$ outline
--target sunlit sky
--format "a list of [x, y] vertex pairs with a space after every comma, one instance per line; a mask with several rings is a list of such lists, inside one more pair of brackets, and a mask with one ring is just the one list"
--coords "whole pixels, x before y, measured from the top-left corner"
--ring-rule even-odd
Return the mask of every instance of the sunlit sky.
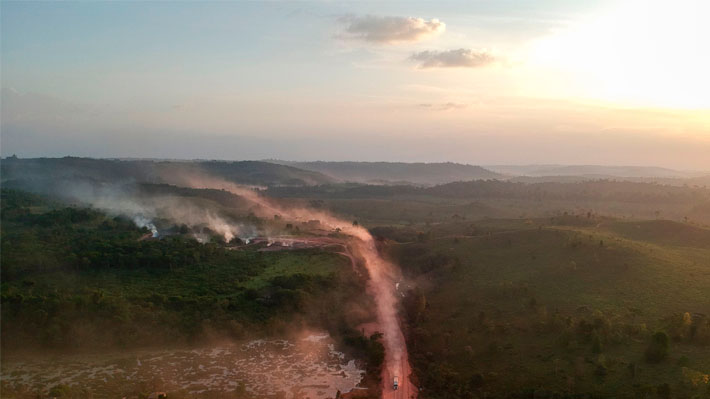
[[2, 2], [2, 137], [2, 155], [185, 158], [327, 160], [451, 161], [478, 164], [525, 164], [534, 163], [644, 165], [710, 170], [710, 4], [704, 0], [656, 1], [494, 0], [490, 1], [364, 2], [127, 2]]

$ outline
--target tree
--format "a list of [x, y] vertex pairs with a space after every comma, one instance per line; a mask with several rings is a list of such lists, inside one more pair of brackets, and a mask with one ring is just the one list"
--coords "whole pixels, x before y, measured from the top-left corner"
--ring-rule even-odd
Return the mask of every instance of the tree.
[[49, 390], [49, 396], [52, 397], [67, 397], [71, 396], [71, 389], [68, 385], [60, 384], [62, 385], [57, 385], [53, 387]]
[[404, 304], [409, 320], [413, 323], [418, 323], [422, 314], [423, 314], [426, 309], [427, 303], [426, 296], [418, 289], [414, 289], [409, 291], [408, 295], [405, 298]]
[[671, 391], [670, 387], [668, 383], [664, 383], [657, 386], [657, 394], [659, 398], [664, 399], [669, 399], [671, 396]]
[[479, 388], [484, 385], [484, 378], [483, 374], [479, 373], [475, 373], [470, 377], [469, 382], [469, 386], [474, 389]]
[[656, 332], [652, 337], [651, 341], [645, 352], [645, 357], [647, 361], [653, 363], [657, 363], [662, 361], [668, 356], [669, 340], [668, 335], [664, 332]]
[[602, 345], [601, 340], [598, 334], [594, 334], [592, 341], [592, 348], [591, 348], [593, 353], [598, 354], [602, 353]]
[[248, 397], [247, 396], [246, 384], [242, 382], [237, 382], [237, 385], [235, 391], [236, 398], [240, 399]]
[[182, 224], [179, 228], [179, 233], [184, 235], [189, 233], [189, 229], [187, 225], [186, 224]]
[[629, 363], [628, 368], [629, 374], [632, 380], [633, 379], [636, 377], [637, 372], [637, 368], [635, 363]]

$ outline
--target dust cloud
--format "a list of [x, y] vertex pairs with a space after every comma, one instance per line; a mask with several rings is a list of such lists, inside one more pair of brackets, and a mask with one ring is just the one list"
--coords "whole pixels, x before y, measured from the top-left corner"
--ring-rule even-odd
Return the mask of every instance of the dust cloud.
[[369, 274], [368, 289], [375, 301], [378, 325], [378, 329], [383, 333], [383, 342], [385, 350], [384, 385], [386, 392], [392, 389], [392, 381], [395, 376], [399, 378], [399, 384], [409, 390], [409, 366], [405, 341], [397, 316], [398, 302], [395, 285], [398, 280], [397, 268], [380, 256], [373, 236], [364, 228], [324, 212], [301, 207], [286, 207], [262, 196], [256, 191], [230, 182], [199, 174], [181, 174], [165, 178], [175, 184], [193, 188], [225, 190], [241, 197], [254, 204], [254, 211], [259, 216], [267, 218], [277, 214], [284, 219], [302, 222], [316, 220], [325, 228], [338, 231], [348, 237], [345, 244], [356, 258], [362, 261]]

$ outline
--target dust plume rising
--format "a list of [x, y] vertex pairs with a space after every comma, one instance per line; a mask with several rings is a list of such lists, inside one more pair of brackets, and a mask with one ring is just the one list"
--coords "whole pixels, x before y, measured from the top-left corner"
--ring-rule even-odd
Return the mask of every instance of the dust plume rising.
[[[119, 184], [99, 187], [74, 183], [64, 187], [63, 195], [87, 204], [113, 215], [121, 215], [130, 218], [137, 226], [147, 228], [153, 237], [157, 237], [160, 233], [155, 220], [163, 219], [185, 225], [192, 231], [198, 231], [204, 226], [228, 242], [237, 237], [245, 235], [253, 235], [253, 227], [238, 223], [221, 214], [215, 209], [199, 205], [188, 198], [184, 198], [168, 195], [159, 195], [141, 194]], [[207, 240], [199, 234], [193, 233], [194, 237], [200, 241]]]
[[398, 302], [394, 283], [398, 280], [397, 268], [379, 255], [374, 238], [366, 229], [324, 212], [301, 207], [286, 207], [262, 196], [252, 189], [216, 178], [196, 173], [183, 173], [178, 175], [164, 176], [170, 183], [198, 189], [216, 189], [228, 191], [245, 199], [254, 205], [253, 210], [256, 215], [262, 217], [270, 217], [278, 215], [287, 220], [298, 221], [318, 220], [322, 226], [339, 231], [349, 237], [345, 243], [355, 258], [363, 262], [369, 274], [368, 289], [376, 304], [376, 311], [379, 328], [383, 334], [383, 341], [385, 352], [385, 387], [392, 381], [387, 378], [399, 377], [401, 387], [409, 384], [409, 365], [407, 357], [406, 345], [397, 315]]

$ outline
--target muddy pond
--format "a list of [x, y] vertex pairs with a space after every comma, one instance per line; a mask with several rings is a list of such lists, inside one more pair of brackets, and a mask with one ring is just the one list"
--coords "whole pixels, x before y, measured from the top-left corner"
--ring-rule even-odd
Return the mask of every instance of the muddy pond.
[[202, 348], [142, 351], [95, 355], [67, 356], [42, 359], [4, 359], [0, 374], [4, 394], [16, 393], [19, 397], [45, 395], [53, 386], [62, 385], [81, 388], [87, 395], [95, 397], [130, 398], [141, 392], [163, 391], [173, 393], [172, 397], [233, 397], [237, 397], [244, 393], [252, 397], [275, 398], [302, 398], [319, 399], [334, 398], [337, 391], [344, 393], [357, 388], [365, 373], [354, 361], [335, 349], [332, 339], [326, 334], [310, 334], [297, 339], [285, 340], [256, 340], [239, 343], [224, 343]]

